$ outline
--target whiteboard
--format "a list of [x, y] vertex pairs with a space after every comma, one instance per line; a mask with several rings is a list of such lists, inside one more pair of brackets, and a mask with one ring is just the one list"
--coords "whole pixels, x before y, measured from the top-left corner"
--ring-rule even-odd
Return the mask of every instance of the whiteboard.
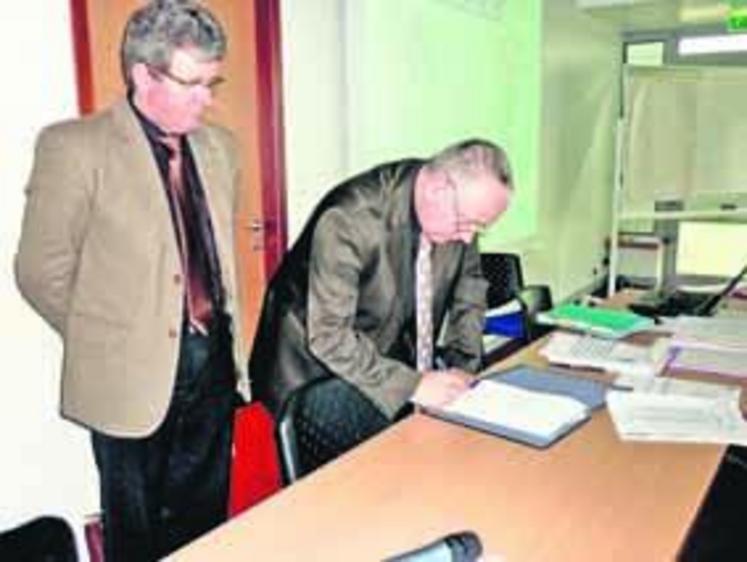
[[747, 114], [744, 110], [744, 98], [747, 91], [747, 70], [730, 67], [628, 67], [625, 79], [625, 135], [623, 169], [623, 210], [629, 212], [649, 210], [659, 201], [705, 202], [705, 206], [718, 205], [734, 196], [747, 195], [747, 168], [744, 164], [747, 153]]

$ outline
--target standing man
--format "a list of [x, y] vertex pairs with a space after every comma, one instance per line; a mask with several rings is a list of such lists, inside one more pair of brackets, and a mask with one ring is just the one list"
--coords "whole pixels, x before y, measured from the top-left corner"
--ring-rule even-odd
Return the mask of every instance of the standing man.
[[[250, 362], [253, 397], [263, 401], [275, 418], [291, 392], [305, 382], [328, 373], [342, 377], [366, 395], [388, 419], [393, 419], [409, 400], [426, 406], [443, 404], [463, 391], [480, 364], [483, 320], [487, 283], [482, 277], [475, 233], [498, 218], [506, 209], [512, 194], [510, 167], [504, 151], [487, 141], [470, 140], [448, 148], [429, 161], [407, 160], [381, 165], [332, 189], [319, 204], [292, 250], [286, 255], [267, 292]], [[434, 362], [434, 345], [444, 326], [443, 353]], [[437, 363], [447, 368], [435, 371]]]
[[121, 47], [122, 64], [128, 95], [107, 110], [82, 119], [52, 125], [41, 132], [27, 189], [27, 202], [16, 263], [17, 283], [27, 300], [64, 340], [61, 415], [90, 429], [99, 475], [107, 562], [155, 560], [226, 519], [232, 417], [238, 373], [246, 358], [239, 347], [235, 273], [232, 224], [238, 172], [232, 137], [224, 129], [200, 124], [203, 113], [212, 101], [227, 45], [222, 27], [210, 12], [193, 0], [153, 0], [130, 16]]

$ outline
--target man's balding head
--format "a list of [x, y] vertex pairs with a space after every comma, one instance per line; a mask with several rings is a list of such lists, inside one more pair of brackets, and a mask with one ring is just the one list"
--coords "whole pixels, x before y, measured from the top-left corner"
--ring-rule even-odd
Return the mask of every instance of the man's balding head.
[[501, 148], [488, 141], [471, 139], [446, 148], [430, 160], [420, 171], [416, 180], [415, 193], [415, 206], [417, 216], [424, 234], [435, 243], [454, 241], [471, 242], [477, 232], [492, 223], [505, 212], [510, 201], [513, 189], [512, 176], [507, 156]]

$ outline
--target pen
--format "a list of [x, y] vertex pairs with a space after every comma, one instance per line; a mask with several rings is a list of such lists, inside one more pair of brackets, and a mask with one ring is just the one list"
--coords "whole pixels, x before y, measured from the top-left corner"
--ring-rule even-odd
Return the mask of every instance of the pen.
[[448, 370], [448, 366], [442, 357], [438, 356], [436, 356], [434, 360], [434, 365], [437, 371], [438, 370], [443, 371]]
[[612, 390], [627, 392], [631, 392], [635, 389], [631, 386], [618, 385], [614, 383], [613, 383], [609, 385], [609, 389]]

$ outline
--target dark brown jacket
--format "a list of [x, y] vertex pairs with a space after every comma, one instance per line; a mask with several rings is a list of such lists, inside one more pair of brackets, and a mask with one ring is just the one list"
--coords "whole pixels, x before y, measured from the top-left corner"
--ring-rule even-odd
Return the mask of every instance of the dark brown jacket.
[[[334, 188], [320, 203], [268, 287], [249, 366], [253, 398], [263, 401], [275, 417], [291, 391], [305, 382], [329, 372], [348, 380], [369, 397], [387, 417], [393, 417], [411, 396], [421, 377], [414, 369], [415, 359], [414, 263], [419, 230], [413, 208], [413, 185], [422, 161], [410, 160], [381, 165]], [[476, 244], [457, 242], [433, 246], [433, 296], [434, 342], [444, 321], [443, 356], [448, 365], [475, 372], [480, 363], [482, 326], [487, 283], [482, 278]]]

